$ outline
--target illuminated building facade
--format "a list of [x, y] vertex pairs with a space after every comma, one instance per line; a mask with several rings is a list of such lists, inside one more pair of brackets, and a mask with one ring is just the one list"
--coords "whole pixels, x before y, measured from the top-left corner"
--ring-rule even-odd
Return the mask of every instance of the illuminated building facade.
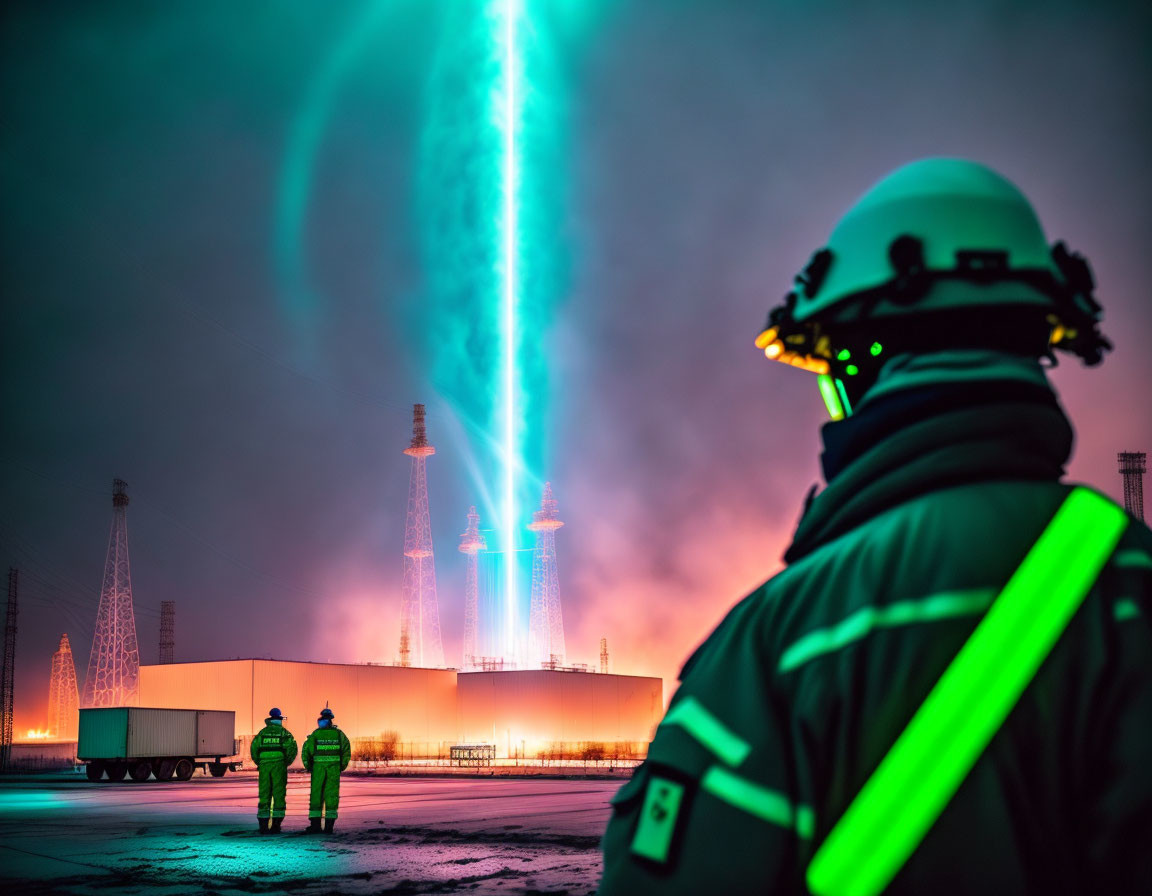
[[662, 679], [657, 678], [562, 671], [532, 670], [462, 673], [449, 669], [316, 663], [254, 659], [141, 666], [140, 704], [148, 707], [234, 710], [238, 738], [249, 738], [262, 727], [267, 709], [277, 705], [288, 718], [286, 725], [300, 740], [314, 728], [317, 714], [326, 703], [335, 711], [337, 725], [354, 741], [394, 731], [407, 756], [446, 756], [450, 745], [465, 743], [494, 744], [497, 757], [524, 756], [531, 758], [561, 746], [572, 752], [593, 741], [606, 747], [622, 743], [641, 756], [663, 713]]

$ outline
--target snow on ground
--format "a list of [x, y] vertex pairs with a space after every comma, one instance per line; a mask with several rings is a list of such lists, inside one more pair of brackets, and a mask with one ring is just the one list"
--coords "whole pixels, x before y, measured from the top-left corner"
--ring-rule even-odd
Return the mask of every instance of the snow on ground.
[[290, 774], [284, 832], [277, 837], [256, 832], [256, 774], [243, 772], [216, 779], [199, 776], [186, 783], [92, 783], [72, 772], [0, 778], [0, 889], [26, 896], [48, 893], [91, 894], [244, 894], [289, 892], [303, 896], [323, 894], [538, 893], [584, 895], [594, 892], [600, 876], [599, 838], [610, 815], [608, 801], [620, 784], [619, 780], [460, 779], [345, 776], [335, 833], [331, 836], [301, 834], [307, 823], [308, 777]]

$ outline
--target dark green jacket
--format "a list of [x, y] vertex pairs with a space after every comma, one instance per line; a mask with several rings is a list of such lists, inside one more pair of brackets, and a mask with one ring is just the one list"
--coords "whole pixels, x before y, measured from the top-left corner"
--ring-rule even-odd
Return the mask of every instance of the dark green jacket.
[[[1058, 482], [1071, 445], [1071, 429], [1051, 398], [1032, 395], [976, 404], [946, 394], [918, 404], [906, 396], [895, 407], [826, 427], [824, 461], [830, 486], [809, 504], [787, 556], [789, 567], [736, 606], [682, 670], [682, 683], [639, 771], [618, 793], [604, 841], [603, 896], [637, 893], [805, 893], [804, 874], [812, 856], [953, 658], [1071, 488]], [[886, 893], [1128, 893], [1152, 878], [1152, 532], [1133, 520], [1092, 591], [979, 761]], [[641, 808], [658, 826], [674, 819], [666, 862], [633, 854]]]
[[258, 765], [264, 759], [275, 761], [282, 756], [285, 765], [291, 764], [297, 756], [298, 749], [297, 744], [292, 734], [284, 727], [270, 724], [270, 720], [266, 720], [266, 725], [253, 739], [250, 749], [251, 759]]
[[346, 769], [351, 760], [351, 748], [349, 738], [334, 725], [327, 728], [317, 728], [306, 738], [302, 753], [302, 762], [306, 770], [311, 771], [315, 763], [320, 762], [338, 763], [341, 771]]

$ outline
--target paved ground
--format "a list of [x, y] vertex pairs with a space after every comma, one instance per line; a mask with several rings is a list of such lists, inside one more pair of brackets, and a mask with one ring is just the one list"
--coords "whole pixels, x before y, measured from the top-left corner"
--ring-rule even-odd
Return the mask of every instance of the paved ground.
[[608, 800], [621, 783], [613, 780], [538, 780], [345, 777], [336, 832], [332, 837], [301, 835], [306, 823], [308, 789], [305, 775], [290, 775], [285, 833], [277, 837], [256, 834], [254, 773], [242, 773], [218, 779], [196, 777], [188, 783], [90, 783], [73, 772], [0, 779], [0, 890], [22, 894], [246, 894], [290, 891], [295, 894], [549, 893], [585, 896], [595, 891], [601, 867], [597, 844], [609, 813]]

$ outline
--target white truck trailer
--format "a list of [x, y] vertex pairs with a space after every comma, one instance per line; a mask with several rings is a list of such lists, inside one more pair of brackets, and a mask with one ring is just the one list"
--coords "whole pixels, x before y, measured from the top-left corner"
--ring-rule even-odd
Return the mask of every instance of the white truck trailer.
[[144, 781], [153, 776], [160, 781], [177, 780], [188, 781], [198, 766], [215, 777], [222, 777], [230, 767], [234, 772], [239, 766], [237, 742], [235, 738], [235, 712], [229, 711], [127, 707], [80, 709], [77, 759], [87, 762], [87, 778], [99, 782], [106, 774], [108, 781], [122, 781], [127, 774], [133, 781]]

